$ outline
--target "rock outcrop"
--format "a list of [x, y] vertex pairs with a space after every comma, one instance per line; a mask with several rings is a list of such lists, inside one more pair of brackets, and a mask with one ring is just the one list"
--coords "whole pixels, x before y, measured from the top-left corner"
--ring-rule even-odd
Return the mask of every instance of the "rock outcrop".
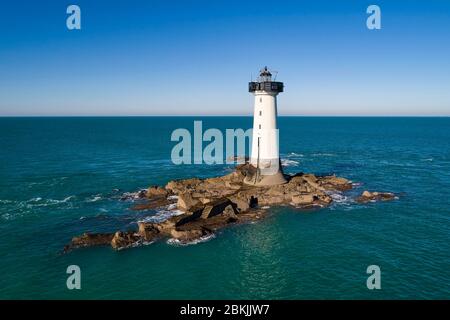
[[[265, 206], [282, 205], [289, 205], [299, 208], [310, 208], [327, 206], [333, 201], [330, 192], [345, 191], [352, 188], [351, 182], [347, 179], [334, 176], [318, 176], [301, 173], [291, 176], [286, 176], [287, 183], [279, 185], [258, 187], [243, 183], [246, 176], [254, 171], [253, 167], [247, 164], [237, 166], [233, 172], [224, 176], [205, 179], [196, 178], [170, 181], [165, 187], [153, 186], [130, 197], [144, 202], [132, 207], [133, 210], [147, 210], [165, 206], [172, 204], [184, 212], [182, 215], [174, 216], [160, 223], [146, 222], [138, 222], [138, 230], [125, 232], [119, 231], [109, 234], [86, 234], [73, 238], [70, 244], [65, 247], [65, 251], [81, 247], [101, 245], [110, 245], [115, 249], [126, 248], [144, 243], [149, 243], [162, 238], [173, 238], [181, 242], [189, 242], [212, 234], [217, 230], [231, 224], [243, 223], [260, 219], [265, 215], [266, 211], [261, 209]], [[371, 193], [366, 191], [357, 200], [361, 202], [376, 200], [392, 200], [395, 196], [390, 193]]]
[[357, 202], [362, 203], [372, 202], [379, 201], [388, 201], [392, 200], [396, 197], [394, 193], [384, 192], [370, 192], [366, 190], [356, 199]]
[[64, 252], [68, 251], [72, 249], [91, 246], [108, 245], [110, 245], [112, 240], [114, 236], [114, 234], [110, 233], [100, 233], [94, 234], [88, 233], [84, 233], [83, 235], [72, 238], [71, 243], [68, 245], [64, 247]]

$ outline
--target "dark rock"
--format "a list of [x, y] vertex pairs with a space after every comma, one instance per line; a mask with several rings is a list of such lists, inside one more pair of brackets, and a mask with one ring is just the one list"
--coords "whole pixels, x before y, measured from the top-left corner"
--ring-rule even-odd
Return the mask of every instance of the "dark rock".
[[152, 223], [138, 222], [138, 234], [146, 241], [150, 241], [156, 238], [161, 232], [159, 228]]
[[165, 188], [157, 186], [152, 186], [148, 188], [146, 194], [147, 198], [153, 199], [156, 198], [165, 198], [168, 196], [168, 192]]
[[85, 233], [80, 236], [79, 236], [72, 238], [71, 243], [64, 248], [64, 252], [70, 251], [72, 249], [84, 247], [96, 246], [103, 245], [109, 245], [114, 235], [115, 234], [109, 233], [99, 233], [95, 234], [91, 233]]
[[[257, 221], [265, 216], [266, 212], [258, 207], [263, 206], [291, 204], [304, 210], [330, 204], [332, 199], [328, 191], [344, 191], [349, 189], [353, 186], [349, 180], [333, 176], [319, 176], [301, 173], [291, 176], [287, 176], [287, 183], [270, 186], [258, 187], [245, 184], [243, 180], [255, 173], [255, 168], [249, 164], [237, 165], [235, 171], [224, 176], [205, 179], [195, 178], [191, 179], [170, 181], [165, 187], [154, 186], [125, 197], [127, 199], [143, 199], [147, 200], [132, 207], [133, 210], [142, 210], [158, 208], [173, 203], [169, 195], [178, 197], [177, 208], [183, 210], [184, 214], [172, 217], [160, 223], [138, 222], [138, 231], [117, 232], [113, 234], [90, 234], [86, 233], [79, 237], [73, 238], [71, 243], [65, 247], [66, 251], [74, 248], [109, 244], [116, 249], [126, 248], [159, 239], [171, 237], [182, 242], [189, 242], [211, 234], [217, 230], [233, 224]], [[362, 202], [377, 200], [391, 200], [396, 197], [393, 193], [365, 192], [356, 200]]]
[[171, 202], [166, 199], [168, 198], [155, 198], [157, 199], [150, 200], [143, 203], [138, 204], [132, 207], [131, 210], [139, 211], [142, 210], [148, 210], [157, 208], [165, 206], [171, 203]]
[[147, 196], [147, 190], [139, 190], [139, 191], [131, 193], [128, 192], [123, 194], [120, 199], [120, 200], [124, 201], [131, 200], [145, 199]]
[[183, 230], [173, 229], [170, 234], [173, 238], [178, 240], [182, 242], [190, 242], [198, 239], [208, 235], [212, 233], [209, 229], [200, 227], [201, 228], [195, 228], [187, 230]]
[[138, 234], [132, 231], [127, 232], [117, 231], [114, 235], [110, 243], [112, 247], [113, 248], [117, 250], [120, 249], [127, 248], [133, 245], [139, 243], [137, 242], [142, 241], [142, 237]]
[[219, 214], [223, 213], [225, 209], [229, 206], [231, 207], [232, 203], [229, 199], [225, 198], [223, 198], [207, 204], [202, 211], [201, 216], [204, 219], [212, 217]]
[[178, 195], [177, 207], [181, 210], [185, 210], [188, 211], [190, 210], [201, 203], [199, 200], [192, 197], [191, 193], [187, 192], [185, 192], [183, 193]]
[[361, 196], [356, 199], [356, 201], [360, 203], [364, 203], [372, 201], [388, 201], [396, 199], [394, 198], [396, 197], [394, 193], [382, 192], [374, 192], [364, 191]]
[[236, 207], [239, 212], [239, 213], [244, 212], [250, 209], [250, 205], [249, 200], [243, 197], [239, 197], [238, 195], [234, 195], [228, 198], [232, 203], [236, 205]]

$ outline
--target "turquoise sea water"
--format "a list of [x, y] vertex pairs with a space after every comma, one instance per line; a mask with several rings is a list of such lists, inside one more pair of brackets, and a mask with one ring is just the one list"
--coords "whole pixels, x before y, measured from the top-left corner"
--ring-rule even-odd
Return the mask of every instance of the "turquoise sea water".
[[[305, 212], [286, 207], [273, 208], [266, 220], [254, 224], [235, 226], [219, 232], [216, 237], [206, 242], [187, 246], [176, 246], [164, 242], [117, 252], [108, 247], [81, 249], [61, 256], [60, 251], [72, 236], [88, 231], [111, 231], [136, 227], [136, 221], [161, 211], [134, 212], [129, 210], [132, 203], [118, 200], [122, 194], [178, 178], [223, 175], [231, 170], [227, 165], [172, 165], [169, 152], [176, 143], [170, 141], [170, 133], [177, 128], [193, 129], [193, 120], [203, 120], [203, 128], [249, 128], [253, 122], [251, 117], [143, 117], [139, 118], [0, 118], [0, 298], [61, 298], [65, 299], [94, 298], [182, 299], [245, 298], [253, 299], [356, 298], [380, 299], [387, 298], [450, 298], [450, 118], [339, 118], [281, 117], [279, 121], [281, 150], [287, 172], [335, 173], [357, 183], [354, 191], [336, 197], [336, 202], [329, 208]], [[392, 202], [357, 204], [351, 200], [364, 189], [397, 192], [399, 199]], [[382, 289], [371, 291], [366, 288], [366, 267], [374, 264], [380, 266]], [[66, 267], [73, 264], [80, 265], [82, 290], [66, 289]]]

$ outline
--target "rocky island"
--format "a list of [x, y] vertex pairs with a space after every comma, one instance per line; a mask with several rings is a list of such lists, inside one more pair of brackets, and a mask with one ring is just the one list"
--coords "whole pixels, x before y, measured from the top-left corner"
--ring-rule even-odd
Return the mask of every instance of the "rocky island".
[[[262, 219], [265, 215], [267, 206], [284, 205], [290, 205], [300, 209], [306, 209], [328, 206], [333, 200], [330, 193], [338, 191], [342, 192], [352, 189], [352, 182], [346, 179], [334, 176], [316, 176], [312, 174], [299, 173], [294, 175], [285, 175], [286, 183], [272, 186], [255, 186], [244, 183], [245, 178], [251, 179], [255, 172], [254, 167], [248, 163], [237, 166], [233, 172], [224, 176], [203, 179], [195, 178], [171, 181], [164, 186], [154, 186], [139, 192], [136, 196], [144, 202], [134, 206], [131, 210], [145, 210], [168, 206], [181, 210], [182, 214], [174, 216], [160, 223], [139, 221], [137, 230], [119, 231], [108, 233], [87, 233], [73, 238], [71, 242], [64, 248], [64, 253], [76, 248], [100, 245], [109, 245], [116, 250], [151, 243], [158, 240], [171, 238], [181, 243], [188, 243], [213, 235], [216, 230], [228, 226]], [[395, 194], [365, 191], [356, 202], [383, 201], [395, 199]]]

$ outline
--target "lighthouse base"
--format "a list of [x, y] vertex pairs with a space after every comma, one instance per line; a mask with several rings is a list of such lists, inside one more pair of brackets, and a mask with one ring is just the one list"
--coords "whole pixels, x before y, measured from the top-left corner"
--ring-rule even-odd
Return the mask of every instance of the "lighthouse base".
[[276, 173], [268, 175], [261, 174], [256, 168], [252, 166], [253, 169], [250, 175], [249, 173], [244, 180], [244, 183], [248, 185], [261, 186], [267, 186], [278, 185], [282, 184], [287, 183], [287, 181], [281, 169], [279, 169]]

